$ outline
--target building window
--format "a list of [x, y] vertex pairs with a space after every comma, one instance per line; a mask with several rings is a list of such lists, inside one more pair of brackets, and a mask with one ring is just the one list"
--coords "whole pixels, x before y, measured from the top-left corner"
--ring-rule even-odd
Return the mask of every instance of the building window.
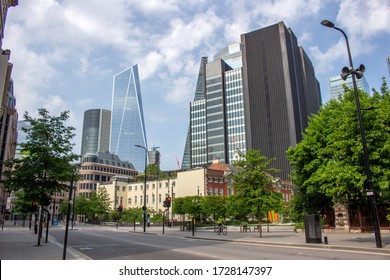
[[132, 186], [129, 186], [128, 189], [130, 191], [132, 191]]

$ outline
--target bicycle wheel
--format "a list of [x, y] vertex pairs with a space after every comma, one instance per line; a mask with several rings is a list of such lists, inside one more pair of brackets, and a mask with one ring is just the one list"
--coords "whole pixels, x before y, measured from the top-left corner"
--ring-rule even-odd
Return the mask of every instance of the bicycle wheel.
[[219, 235], [221, 234], [221, 228], [219, 226], [216, 233], [218, 234], [216, 235]]
[[223, 235], [226, 235], [227, 233], [227, 227], [223, 227], [222, 232]]

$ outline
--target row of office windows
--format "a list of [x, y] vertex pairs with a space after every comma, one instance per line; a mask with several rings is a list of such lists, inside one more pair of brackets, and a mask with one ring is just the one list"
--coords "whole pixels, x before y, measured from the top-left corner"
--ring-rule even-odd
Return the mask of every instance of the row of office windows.
[[226, 82], [229, 82], [235, 80], [241, 80], [242, 78], [242, 73], [241, 68], [237, 68], [239, 69], [236, 69], [225, 72], [225, 78]]
[[79, 189], [82, 190], [96, 190], [97, 184], [95, 183], [79, 183]]
[[[127, 168], [131, 169], [133, 167], [128, 163], [116, 161], [112, 161], [105, 159], [107, 160], [97, 158], [96, 156], [86, 156], [88, 157], [84, 157], [83, 162], [85, 163], [89, 162], [90, 163], [98, 163], [105, 164], [107, 165], [120, 167]], [[85, 167], [88, 171], [88, 166], [81, 166], [82, 171]]]
[[208, 176], [208, 182], [220, 183], [224, 183], [225, 182], [224, 178], [220, 177], [218, 177]]
[[119, 174], [123, 175], [132, 176], [136, 176], [137, 174], [137, 172], [136, 171], [132, 171], [120, 169], [107, 167], [92, 165], [93, 166], [89, 165], [85, 166], [81, 166], [81, 170], [87, 170], [103, 172]]

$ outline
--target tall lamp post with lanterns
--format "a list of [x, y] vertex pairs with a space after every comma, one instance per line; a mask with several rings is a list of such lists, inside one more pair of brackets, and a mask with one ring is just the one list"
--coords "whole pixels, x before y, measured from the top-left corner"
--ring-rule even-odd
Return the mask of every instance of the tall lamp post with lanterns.
[[323, 20], [321, 24], [329, 28], [335, 29], [339, 31], [344, 35], [346, 42], [350, 67], [351, 68], [345, 67], [342, 69], [341, 78], [345, 81], [348, 75], [352, 75], [352, 80], [357, 109], [357, 114], [359, 122], [360, 130], [362, 141], [364, 157], [364, 161], [366, 174], [365, 186], [369, 200], [373, 221], [375, 234], [376, 246], [378, 248], [382, 248], [381, 236], [380, 231], [378, 212], [377, 208], [375, 195], [371, 172], [366, 141], [362, 119], [361, 111], [358, 92], [357, 87], [356, 78], [361, 79], [365, 70], [364, 65], [360, 65], [358, 69], [354, 69], [347, 35], [343, 30], [337, 27], [331, 22], [327, 20]]
[[147, 165], [147, 148], [143, 146], [139, 145], [133, 145], [136, 147], [141, 148], [145, 150], [145, 160], [144, 179], [144, 197], [143, 199], [144, 201], [142, 209], [144, 213], [143, 218], [143, 232], [146, 232], [146, 209], [147, 211], [146, 202], [146, 185], [147, 177], [146, 179]]

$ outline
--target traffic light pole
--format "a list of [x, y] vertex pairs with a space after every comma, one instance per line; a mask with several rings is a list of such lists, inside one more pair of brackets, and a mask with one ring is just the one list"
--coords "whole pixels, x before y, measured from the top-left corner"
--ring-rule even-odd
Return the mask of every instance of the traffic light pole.
[[167, 214], [165, 214], [168, 210], [170, 208], [167, 208], [163, 213], [163, 234], [165, 234], [165, 215]]

